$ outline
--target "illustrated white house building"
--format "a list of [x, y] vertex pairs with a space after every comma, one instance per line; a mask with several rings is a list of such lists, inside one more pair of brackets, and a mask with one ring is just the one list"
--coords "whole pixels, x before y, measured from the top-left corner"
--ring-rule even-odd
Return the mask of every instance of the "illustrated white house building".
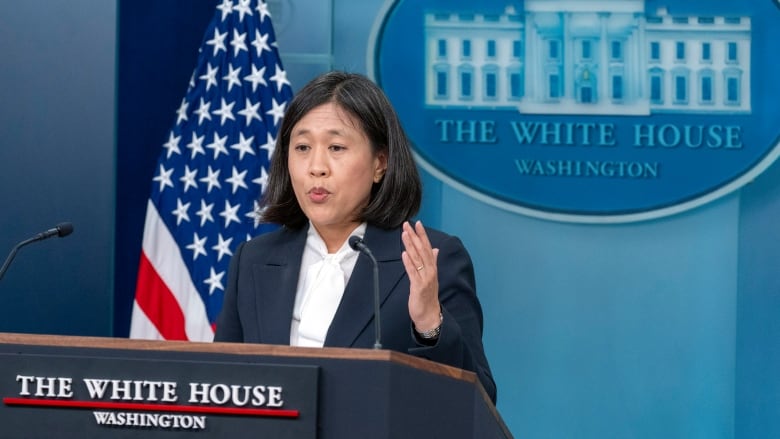
[[522, 14], [509, 5], [501, 15], [448, 12], [433, 12], [425, 14], [426, 104], [430, 107], [449, 107], [494, 109], [507, 108], [535, 114], [600, 114], [643, 115], [664, 112], [750, 112], [750, 70], [751, 22], [749, 17], [731, 16], [677, 16], [662, 8], [651, 14], [645, 12], [644, 0], [525, 0]]

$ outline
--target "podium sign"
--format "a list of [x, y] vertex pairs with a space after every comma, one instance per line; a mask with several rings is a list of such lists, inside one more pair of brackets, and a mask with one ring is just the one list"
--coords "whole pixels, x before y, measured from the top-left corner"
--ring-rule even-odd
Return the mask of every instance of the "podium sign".
[[85, 437], [126, 436], [175, 438], [192, 437], [197, 431], [212, 437], [233, 437], [316, 438], [318, 367], [307, 365], [250, 364], [234, 362], [128, 358], [124, 357], [44, 355], [1, 353], [0, 358], [0, 395], [3, 405], [0, 416], [4, 437]]
[[512, 437], [474, 373], [393, 351], [374, 349], [314, 348], [234, 343], [203, 343], [0, 333], [0, 436], [4, 438], [193, 438], [198, 437], [328, 439], [383, 439], [433, 437], [452, 439], [504, 439]]

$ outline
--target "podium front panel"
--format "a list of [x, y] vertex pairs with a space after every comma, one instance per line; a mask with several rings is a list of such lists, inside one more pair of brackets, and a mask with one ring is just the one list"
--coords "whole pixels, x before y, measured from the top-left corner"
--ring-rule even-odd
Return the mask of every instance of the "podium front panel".
[[311, 365], [274, 364], [174, 359], [8, 353], [0, 353], [0, 395], [3, 407], [0, 411], [0, 423], [3, 437], [36, 438], [134, 437], [155, 438], [230, 437], [315, 438], [317, 434], [317, 406], [319, 367]]

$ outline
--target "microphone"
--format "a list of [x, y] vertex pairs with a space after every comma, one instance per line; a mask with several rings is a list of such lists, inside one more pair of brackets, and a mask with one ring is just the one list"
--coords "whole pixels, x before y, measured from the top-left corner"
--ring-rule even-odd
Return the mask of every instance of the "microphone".
[[350, 246], [353, 250], [361, 252], [367, 255], [371, 260], [373, 264], [373, 277], [374, 299], [374, 310], [375, 338], [374, 349], [382, 349], [381, 340], [380, 307], [379, 285], [378, 264], [370, 249], [365, 244], [360, 236], [350, 236], [348, 241]]
[[59, 224], [55, 227], [40, 233], [15, 245], [9, 254], [3, 265], [0, 269], [0, 280], [1, 280], [11, 263], [19, 249], [24, 246], [37, 241], [45, 240], [54, 236], [63, 237], [67, 236], [73, 232], [73, 225], [69, 222], [64, 222]]

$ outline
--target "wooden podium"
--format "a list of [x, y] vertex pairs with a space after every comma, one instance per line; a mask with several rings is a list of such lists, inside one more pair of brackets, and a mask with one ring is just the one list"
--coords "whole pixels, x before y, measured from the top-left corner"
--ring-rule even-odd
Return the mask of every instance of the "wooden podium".
[[343, 439], [354, 438], [477, 438], [481, 439], [513, 437], [473, 373], [396, 352], [383, 350], [296, 347], [246, 344], [149, 341], [107, 338], [0, 333], [0, 422], [3, 438], [72, 438], [121, 437], [125, 438], [244, 437]]

